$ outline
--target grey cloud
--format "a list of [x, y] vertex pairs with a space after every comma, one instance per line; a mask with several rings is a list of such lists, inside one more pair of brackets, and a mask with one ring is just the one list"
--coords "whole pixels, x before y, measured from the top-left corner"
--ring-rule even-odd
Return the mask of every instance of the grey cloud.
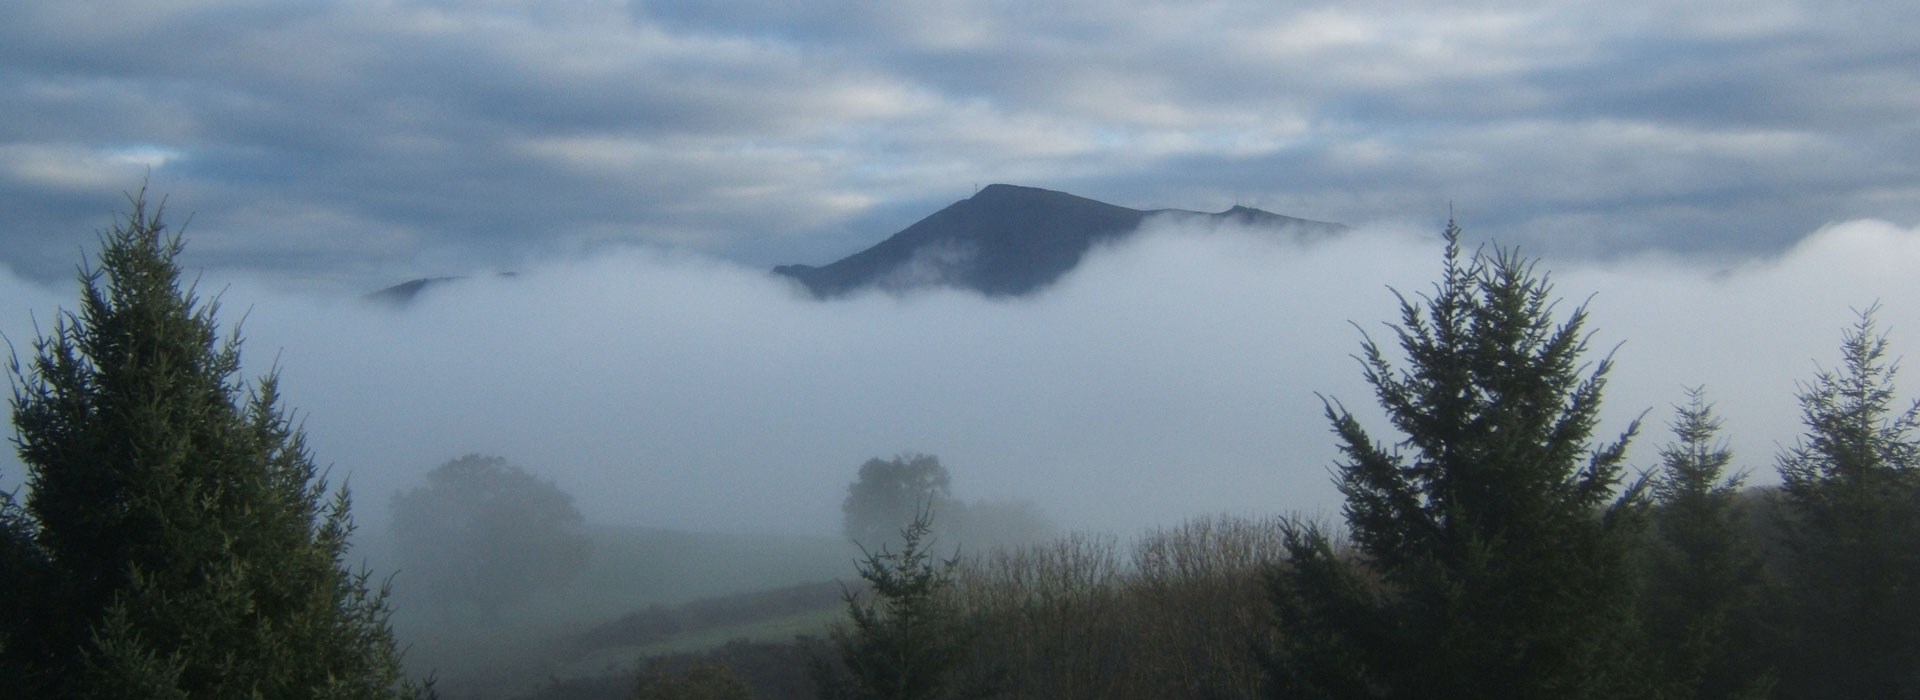
[[[683, 247], [756, 265], [833, 260], [990, 181], [1039, 185], [1131, 206], [1209, 209], [1237, 202], [1324, 220], [1431, 219], [1451, 200], [1481, 214], [1487, 236], [1613, 256], [1651, 247], [1733, 258], [1774, 252], [1825, 221], [1864, 217], [1920, 219], [1915, 86], [1919, 56], [1906, 35], [1920, 11], [1892, 1], [1829, 7], [1793, 1], [1687, 4], [1577, 1], [1441, 7], [1362, 2], [1312, 8], [1241, 1], [1203, 4], [793, 3], [196, 3], [24, 3], [0, 23], [0, 88], [19, 98], [0, 124], [0, 202], [7, 205], [5, 265], [38, 279], [54, 279], [144, 172], [190, 213], [211, 265], [267, 269], [366, 289], [415, 276], [528, 265], [634, 241]], [[156, 163], [123, 157], [141, 148], [172, 154]]]

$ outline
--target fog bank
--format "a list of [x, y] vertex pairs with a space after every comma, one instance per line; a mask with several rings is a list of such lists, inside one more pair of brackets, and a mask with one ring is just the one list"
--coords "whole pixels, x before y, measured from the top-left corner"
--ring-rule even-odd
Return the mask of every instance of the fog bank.
[[[1095, 251], [1076, 272], [1034, 299], [997, 301], [952, 291], [815, 302], [766, 272], [675, 252], [637, 249], [539, 265], [508, 279], [484, 273], [431, 289], [405, 309], [284, 291], [268, 279], [204, 280], [201, 289], [220, 292], [228, 324], [244, 315], [245, 359], [253, 374], [278, 363], [288, 404], [299, 412], [320, 462], [351, 483], [362, 525], [382, 528], [390, 496], [449, 458], [472, 452], [500, 455], [558, 481], [590, 519], [695, 530], [836, 533], [845, 486], [865, 459], [909, 450], [937, 454], [952, 473], [957, 497], [1031, 499], [1064, 527], [1121, 530], [1215, 512], [1339, 511], [1328, 473], [1335, 450], [1316, 392], [1342, 400], [1388, 441], [1354, 359], [1363, 331], [1386, 343], [1398, 309], [1390, 287], [1412, 294], [1429, 289], [1439, 269], [1439, 226], [1377, 225], [1334, 239], [1300, 243], [1250, 231], [1156, 228], [1119, 246]], [[1837, 361], [1840, 334], [1858, 308], [1879, 302], [1897, 354], [1913, 349], [1912, 320], [1920, 311], [1920, 231], [1871, 220], [1825, 227], [1782, 256], [1721, 270], [1657, 257], [1593, 262], [1544, 260], [1564, 309], [1588, 301], [1595, 359], [1618, 346], [1601, 432], [1609, 435], [1652, 408], [1630, 460], [1651, 467], [1682, 388], [1703, 383], [1725, 418], [1738, 463], [1770, 482], [1773, 451], [1799, 434], [1794, 383]], [[73, 289], [49, 290], [0, 274], [0, 326], [21, 356], [31, 352], [32, 318], [49, 331], [54, 307], [74, 308]], [[20, 484], [20, 468], [10, 452], [0, 464], [0, 486]]]

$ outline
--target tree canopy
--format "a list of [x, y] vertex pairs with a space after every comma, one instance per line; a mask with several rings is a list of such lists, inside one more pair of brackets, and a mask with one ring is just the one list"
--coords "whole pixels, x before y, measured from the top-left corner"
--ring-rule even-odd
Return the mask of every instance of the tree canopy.
[[[50, 335], [38, 339], [29, 362], [12, 361], [14, 438], [28, 477], [24, 509], [10, 518], [6, 545], [9, 569], [0, 598], [38, 612], [33, 618], [10, 620], [4, 655], [25, 697], [208, 698], [373, 698], [406, 695], [383, 594], [342, 563], [352, 525], [345, 490], [330, 490], [307, 448], [302, 431], [283, 412], [274, 373], [249, 386], [238, 379], [240, 338], [217, 332], [216, 307], [180, 285], [181, 238], [166, 234], [159, 210], [137, 195], [126, 218], [102, 236], [98, 265], [83, 271], [80, 310], [62, 314]], [[17, 561], [31, 562], [31, 576], [15, 576], [10, 567]]]
[[1757, 621], [1754, 617], [1761, 588], [1761, 558], [1742, 530], [1746, 516], [1737, 496], [1745, 473], [1728, 473], [1734, 456], [1719, 435], [1722, 425], [1701, 387], [1688, 390], [1686, 403], [1676, 407], [1672, 424], [1673, 440], [1660, 449], [1661, 463], [1650, 483], [1653, 498], [1646, 558], [1648, 588], [1642, 602], [1642, 615], [1654, 657], [1651, 669], [1663, 674], [1663, 682], [1679, 697], [1716, 698], [1765, 697], [1771, 688], [1771, 677], [1756, 654]]
[[450, 607], [488, 617], [569, 582], [586, 567], [593, 545], [584, 530], [584, 519], [567, 492], [500, 457], [472, 454], [448, 461], [427, 474], [427, 484], [398, 494], [392, 501], [392, 535], [414, 581], [406, 582], [408, 588], [430, 590]]
[[1793, 696], [1813, 698], [1920, 698], [1920, 606], [1914, 598], [1920, 587], [1920, 429], [1920, 403], [1896, 407], [1896, 365], [1887, 358], [1888, 340], [1877, 328], [1871, 307], [1843, 337], [1841, 366], [1819, 372], [1799, 393], [1806, 433], [1779, 457], [1788, 551], [1789, 621], [1797, 643], [1781, 652], [1782, 685]]
[[1626, 503], [1637, 497], [1637, 487], [1621, 496], [1624, 450], [1635, 428], [1604, 444], [1591, 441], [1610, 361], [1587, 365], [1586, 309], [1577, 306], [1557, 323], [1551, 287], [1527, 260], [1506, 250], [1463, 255], [1457, 226], [1448, 225], [1442, 276], [1430, 295], [1401, 299], [1400, 322], [1391, 327], [1407, 365], [1400, 367], [1369, 337], [1361, 344], [1364, 375], [1398, 437], [1383, 445], [1335, 399], [1325, 405], [1341, 451], [1335, 472], [1353, 548], [1346, 552], [1322, 526], [1296, 521], [1287, 536], [1291, 563], [1272, 579], [1280, 641], [1269, 662], [1276, 697], [1633, 697], [1636, 672], [1631, 653], [1632, 592]]
[[917, 513], [930, 509], [937, 513], [944, 513], [954, 504], [951, 495], [951, 478], [947, 470], [934, 455], [907, 453], [888, 459], [872, 458], [862, 465], [843, 502], [843, 531], [848, 540], [876, 549], [887, 543], [897, 542], [902, 529], [914, 521]]
[[866, 596], [852, 590], [844, 594], [849, 620], [831, 630], [830, 641], [836, 659], [821, 659], [814, 672], [822, 700], [932, 700], [973, 696], [959, 691], [953, 682], [967, 649], [953, 595], [957, 559], [940, 560], [931, 554], [932, 515], [923, 507], [900, 529], [901, 546], [897, 552], [880, 549], [865, 550], [857, 570], [869, 589]]

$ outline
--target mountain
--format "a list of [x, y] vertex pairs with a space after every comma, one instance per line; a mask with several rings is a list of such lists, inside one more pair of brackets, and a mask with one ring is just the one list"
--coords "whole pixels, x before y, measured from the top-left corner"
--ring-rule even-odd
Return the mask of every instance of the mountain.
[[364, 295], [363, 299], [370, 302], [399, 306], [406, 306], [415, 300], [425, 288], [460, 279], [456, 277], [435, 277], [431, 278], [419, 278], [398, 284]]
[[817, 298], [827, 299], [870, 288], [900, 291], [930, 287], [967, 288], [989, 296], [1024, 296], [1045, 288], [1075, 267], [1094, 245], [1130, 236], [1149, 216], [1190, 217], [1208, 224], [1226, 223], [1288, 231], [1297, 235], [1336, 233], [1346, 228], [1342, 225], [1289, 217], [1240, 206], [1215, 214], [1170, 209], [1137, 210], [1039, 188], [994, 184], [909, 226], [872, 247], [823, 266], [785, 265], [774, 268], [774, 273], [795, 279]]
[[[364, 301], [398, 307], [406, 307], [415, 301], [426, 289], [464, 280], [462, 276], [443, 276], [414, 279], [369, 293], [363, 296]], [[496, 274], [498, 277], [507, 278], [515, 277], [516, 273], [509, 271]]]
[[[898, 292], [937, 287], [968, 289], [993, 297], [1026, 296], [1047, 287], [1069, 271], [1097, 244], [1120, 240], [1136, 232], [1149, 217], [1172, 218], [1207, 225], [1229, 224], [1297, 236], [1331, 235], [1347, 229], [1344, 225], [1290, 217], [1238, 205], [1217, 214], [1174, 209], [1136, 210], [1056, 191], [995, 183], [911, 225], [869, 248], [824, 266], [781, 265], [772, 272], [795, 280], [817, 298], [828, 299], [871, 288]], [[405, 307], [428, 289], [459, 281], [462, 277], [432, 277], [411, 280], [365, 295], [369, 302]]]

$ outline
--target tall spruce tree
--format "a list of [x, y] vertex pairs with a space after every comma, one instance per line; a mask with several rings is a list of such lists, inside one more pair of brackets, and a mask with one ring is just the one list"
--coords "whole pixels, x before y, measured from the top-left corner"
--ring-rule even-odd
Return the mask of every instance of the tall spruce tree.
[[1783, 696], [1797, 698], [1920, 698], [1920, 443], [1915, 434], [1920, 425], [1920, 402], [1901, 410], [1894, 407], [1896, 366], [1887, 359], [1888, 341], [1873, 322], [1877, 307], [1867, 309], [1843, 338], [1841, 367], [1820, 373], [1799, 394], [1806, 434], [1779, 457], [1788, 558], [1787, 577], [1792, 640], [1780, 656]]
[[1670, 696], [1681, 698], [1759, 698], [1770, 693], [1772, 681], [1759, 658], [1755, 615], [1759, 600], [1761, 560], [1752, 543], [1746, 538], [1745, 515], [1737, 499], [1745, 473], [1727, 473], [1733, 455], [1719, 435], [1722, 424], [1700, 388], [1692, 388], [1684, 405], [1674, 407], [1673, 440], [1661, 449], [1662, 462], [1651, 483], [1653, 502], [1647, 554], [1648, 588], [1641, 608], [1655, 659]]
[[1597, 447], [1591, 442], [1609, 361], [1586, 365], [1585, 308], [1575, 308], [1556, 326], [1550, 286], [1528, 261], [1508, 251], [1462, 255], [1457, 225], [1446, 229], [1443, 275], [1430, 296], [1401, 300], [1401, 321], [1392, 327], [1408, 365], [1400, 370], [1369, 337], [1362, 345], [1365, 375], [1392, 425], [1403, 435], [1391, 447], [1376, 441], [1347, 409], [1329, 399], [1327, 409], [1342, 455], [1336, 474], [1354, 552], [1342, 551], [1320, 527], [1297, 522], [1287, 535], [1290, 563], [1271, 578], [1280, 641], [1267, 660], [1274, 698], [1614, 698], [1640, 695], [1630, 555], [1637, 484], [1621, 496], [1623, 452], [1636, 427]]
[[25, 515], [44, 574], [5, 593], [43, 613], [7, 642], [10, 657], [26, 671], [21, 689], [27, 697], [168, 698], [383, 698], [413, 694], [403, 681], [382, 592], [342, 564], [352, 525], [345, 490], [330, 493], [298, 430], [280, 409], [276, 379], [271, 373], [250, 388], [235, 377], [240, 368], [238, 336], [219, 337], [214, 303], [202, 303], [179, 280], [180, 237], [166, 234], [158, 207], [150, 213], [142, 192], [123, 221], [103, 236], [97, 267], [83, 271], [80, 310], [64, 314], [27, 364], [12, 362], [15, 441], [28, 473]]
[[952, 597], [957, 559], [939, 560], [931, 554], [932, 515], [923, 502], [911, 521], [900, 530], [900, 550], [891, 553], [885, 546], [864, 552], [857, 571], [869, 587], [865, 596], [849, 590], [844, 595], [849, 617], [846, 624], [832, 629], [830, 639], [836, 659], [817, 659], [813, 670], [822, 700], [935, 700], [975, 696], [953, 685], [966, 645]]

